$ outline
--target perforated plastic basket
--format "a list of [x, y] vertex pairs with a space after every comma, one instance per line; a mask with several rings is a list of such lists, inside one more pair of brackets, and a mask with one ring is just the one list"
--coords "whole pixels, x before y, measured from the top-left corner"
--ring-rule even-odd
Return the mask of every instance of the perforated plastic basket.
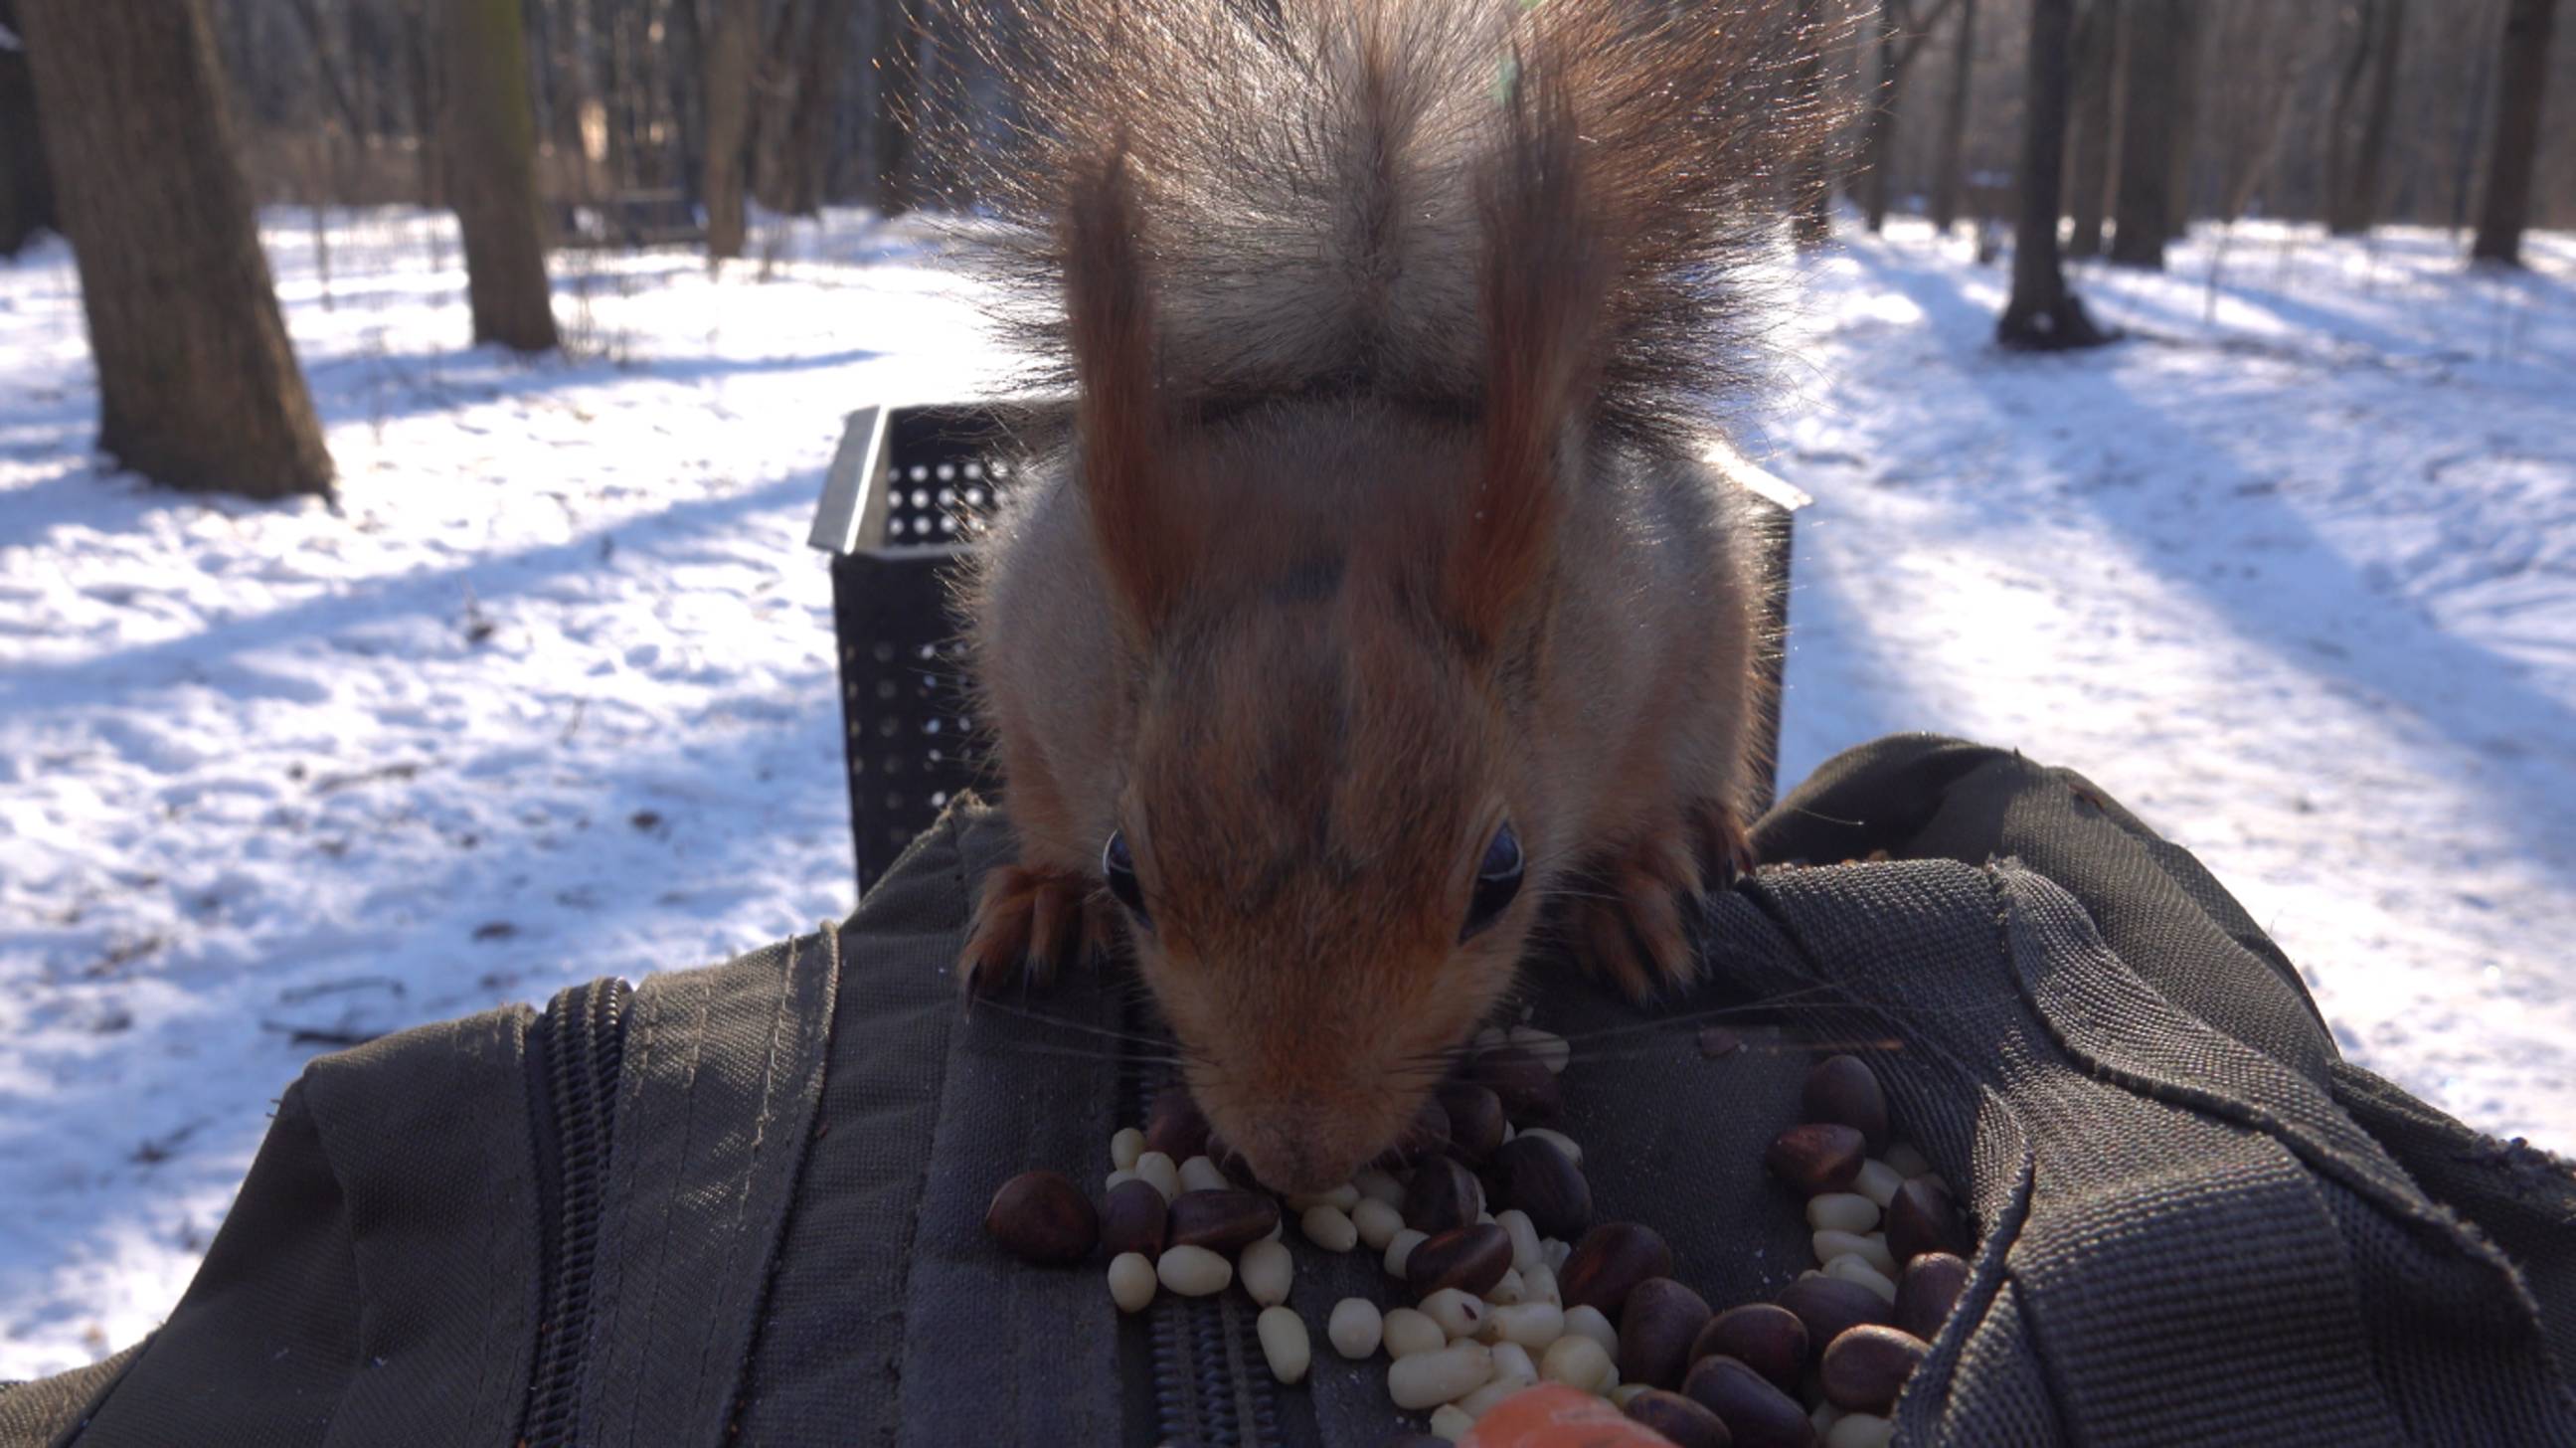
[[[989, 515], [1014, 481], [1007, 427], [997, 406], [969, 405], [866, 407], [849, 415], [808, 542], [830, 554], [854, 853], [861, 893], [962, 788], [993, 795], [998, 782], [981, 770], [949, 594], [954, 571], [967, 552], [978, 520]], [[1764, 603], [1766, 637], [1784, 640], [1794, 512], [1809, 500], [1741, 459], [1727, 459], [1727, 468], [1770, 514], [1771, 585]], [[1760, 663], [1767, 682], [1755, 740], [1762, 765], [1753, 806], [1766, 807], [1775, 785], [1768, 762], [1776, 755], [1779, 654], [1767, 650]]]

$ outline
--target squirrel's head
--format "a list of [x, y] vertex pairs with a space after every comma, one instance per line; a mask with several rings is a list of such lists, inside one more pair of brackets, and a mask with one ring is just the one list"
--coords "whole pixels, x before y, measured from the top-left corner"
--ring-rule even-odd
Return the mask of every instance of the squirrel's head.
[[1124, 153], [1077, 181], [1063, 231], [1082, 499], [1118, 618], [1122, 678], [1134, 681], [1117, 809], [1099, 841], [1101, 875], [1128, 915], [1140, 968], [1182, 1044], [1190, 1087], [1215, 1127], [1274, 1188], [1317, 1191], [1340, 1183], [1395, 1141], [1476, 1023], [1507, 989], [1576, 821], [1551, 818], [1536, 699], [1558, 586], [1557, 537], [1598, 365], [1607, 258], [1585, 233], [1571, 124], [1557, 115], [1515, 147], [1487, 190], [1481, 309], [1486, 364], [1478, 395], [1428, 407], [1385, 395], [1368, 381], [1234, 409], [1160, 376], [1143, 222]]

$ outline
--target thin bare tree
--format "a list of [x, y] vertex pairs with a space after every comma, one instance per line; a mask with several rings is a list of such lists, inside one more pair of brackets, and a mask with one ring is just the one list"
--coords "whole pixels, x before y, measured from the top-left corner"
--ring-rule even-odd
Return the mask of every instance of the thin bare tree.
[[2478, 228], [2471, 255], [2477, 260], [2507, 266], [2521, 266], [2520, 241], [2529, 217], [2533, 175], [2557, 0], [2511, 0], [2501, 42], [2496, 112]]
[[448, 0], [446, 19], [446, 106], [441, 129], [447, 153], [446, 182], [449, 202], [459, 218], [466, 258], [473, 339], [527, 352], [553, 351], [559, 344], [547, 275], [534, 167], [534, 128], [521, 8], [517, 0]]
[[2057, 246], [2069, 96], [2069, 36], [2072, 0], [2033, 0], [2026, 59], [2026, 87], [2019, 184], [2020, 211], [2015, 243], [2012, 292], [1996, 329], [1999, 344], [2023, 350], [2057, 350], [2098, 345], [2111, 339], [2092, 320], [2065, 280]]

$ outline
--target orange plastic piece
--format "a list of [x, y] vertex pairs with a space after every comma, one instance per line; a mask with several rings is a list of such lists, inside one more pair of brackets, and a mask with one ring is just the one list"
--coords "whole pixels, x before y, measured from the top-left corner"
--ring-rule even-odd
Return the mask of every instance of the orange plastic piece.
[[1673, 1448], [1669, 1439], [1630, 1419], [1605, 1400], [1561, 1384], [1543, 1383], [1516, 1393], [1487, 1412], [1460, 1442], [1457, 1448]]

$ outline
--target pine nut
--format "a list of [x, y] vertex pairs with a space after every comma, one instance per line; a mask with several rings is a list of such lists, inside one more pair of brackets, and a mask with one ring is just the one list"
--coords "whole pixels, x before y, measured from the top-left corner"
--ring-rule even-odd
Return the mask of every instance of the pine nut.
[[1542, 1351], [1566, 1333], [1566, 1315], [1561, 1308], [1549, 1303], [1526, 1302], [1517, 1304], [1495, 1307], [1489, 1316], [1500, 1339], [1530, 1350]]
[[1905, 1179], [1882, 1161], [1864, 1160], [1850, 1186], [1850, 1190], [1866, 1197], [1883, 1210], [1889, 1203]]
[[1353, 1297], [1343, 1299], [1334, 1305], [1328, 1319], [1326, 1337], [1336, 1351], [1346, 1358], [1355, 1360], [1367, 1358], [1378, 1350], [1383, 1336], [1384, 1320], [1377, 1306], [1366, 1299]]
[[1428, 1233], [1408, 1228], [1399, 1231], [1389, 1240], [1383, 1256], [1383, 1266], [1388, 1275], [1401, 1279], [1405, 1278], [1410, 1255], [1414, 1247], [1428, 1239]]
[[1611, 1356], [1600, 1344], [1585, 1336], [1567, 1335], [1549, 1346], [1540, 1360], [1539, 1368], [1542, 1379], [1567, 1385], [1588, 1393], [1604, 1392], [1616, 1382], [1616, 1371]]
[[1405, 1185], [1385, 1170], [1370, 1168], [1356, 1175], [1353, 1183], [1364, 1200], [1375, 1200], [1400, 1209], [1404, 1199]]
[[1564, 1038], [1542, 1029], [1529, 1026], [1512, 1027], [1508, 1034], [1509, 1043], [1529, 1052], [1540, 1060], [1551, 1074], [1561, 1074], [1570, 1062], [1571, 1046]]
[[1397, 1407], [1416, 1411], [1452, 1402], [1474, 1391], [1492, 1378], [1491, 1353], [1483, 1344], [1461, 1340], [1435, 1351], [1414, 1354], [1396, 1360], [1388, 1371], [1388, 1390]]
[[1561, 1289], [1555, 1271], [1542, 1263], [1523, 1271], [1523, 1299], [1525, 1303], [1544, 1303], [1562, 1307]]
[[1563, 1314], [1563, 1326], [1566, 1333], [1589, 1338], [1602, 1348], [1605, 1354], [1615, 1357], [1618, 1339], [1615, 1328], [1599, 1309], [1586, 1305], [1565, 1310]]
[[1168, 1201], [1180, 1195], [1179, 1167], [1169, 1156], [1161, 1152], [1147, 1151], [1139, 1156], [1134, 1170], [1139, 1177], [1153, 1184]]
[[1110, 1145], [1113, 1167], [1123, 1171], [1132, 1171], [1144, 1149], [1144, 1134], [1139, 1128], [1129, 1127], [1120, 1130], [1113, 1135]]
[[1840, 1279], [1866, 1288], [1884, 1302], [1893, 1305], [1896, 1293], [1895, 1284], [1856, 1254], [1837, 1257], [1824, 1265], [1824, 1276]]
[[1524, 1347], [1515, 1343], [1504, 1342], [1491, 1345], [1494, 1381], [1526, 1386], [1539, 1382], [1539, 1375], [1536, 1363]]
[[1806, 1209], [1807, 1220], [1814, 1230], [1866, 1233], [1877, 1227], [1881, 1213], [1878, 1204], [1855, 1192], [1820, 1194], [1809, 1199]]
[[1541, 1239], [1527, 1214], [1517, 1209], [1509, 1209], [1496, 1215], [1496, 1223], [1504, 1227], [1512, 1243], [1512, 1267], [1525, 1275], [1542, 1261]]
[[1234, 1184], [1207, 1156], [1192, 1156], [1180, 1165], [1178, 1178], [1183, 1191], [1219, 1191], [1233, 1189]]
[[1246, 1246], [1239, 1257], [1238, 1273], [1247, 1292], [1257, 1304], [1268, 1307], [1287, 1301], [1293, 1280], [1293, 1259], [1288, 1248], [1277, 1241], [1261, 1240]]
[[1283, 1384], [1295, 1384], [1304, 1378], [1311, 1363], [1311, 1346], [1305, 1324], [1296, 1312], [1284, 1306], [1273, 1305], [1263, 1308], [1256, 1321], [1256, 1333], [1266, 1361], [1277, 1381]]
[[1131, 1313], [1140, 1311], [1150, 1304], [1158, 1285], [1155, 1265], [1140, 1253], [1122, 1253], [1110, 1263], [1107, 1274], [1109, 1289], [1113, 1300], [1122, 1312]]
[[1455, 1405], [1443, 1404], [1431, 1413], [1429, 1421], [1430, 1432], [1435, 1437], [1454, 1443], [1462, 1441], [1473, 1428], [1475, 1420]]
[[1897, 1269], [1882, 1234], [1861, 1235], [1846, 1231], [1822, 1230], [1814, 1233], [1811, 1240], [1814, 1253], [1820, 1263], [1829, 1265], [1834, 1259], [1849, 1255], [1859, 1257], [1891, 1282]]
[[1374, 1197], [1365, 1197], [1350, 1214], [1360, 1241], [1376, 1251], [1383, 1252], [1397, 1233], [1405, 1230], [1400, 1209], [1395, 1205]]
[[1300, 1219], [1301, 1230], [1308, 1239], [1325, 1250], [1337, 1253], [1350, 1252], [1359, 1242], [1359, 1233], [1351, 1219], [1335, 1206], [1319, 1204], [1305, 1209]]
[[1516, 1269], [1507, 1268], [1502, 1278], [1483, 1294], [1488, 1303], [1497, 1306], [1513, 1305], [1524, 1301], [1526, 1292], [1525, 1282]]
[[1387, 1311], [1383, 1316], [1382, 1343], [1393, 1360], [1442, 1349], [1449, 1341], [1448, 1336], [1438, 1323], [1417, 1309], [1401, 1307]]
[[1452, 1340], [1473, 1337], [1486, 1321], [1486, 1310], [1480, 1298], [1456, 1288], [1443, 1288], [1428, 1295], [1420, 1302], [1420, 1311], [1440, 1326]]
[[1208, 1296], [1222, 1291], [1233, 1278], [1233, 1266], [1221, 1255], [1202, 1247], [1178, 1246], [1166, 1250], [1156, 1265], [1157, 1277], [1164, 1287], [1182, 1296]]

